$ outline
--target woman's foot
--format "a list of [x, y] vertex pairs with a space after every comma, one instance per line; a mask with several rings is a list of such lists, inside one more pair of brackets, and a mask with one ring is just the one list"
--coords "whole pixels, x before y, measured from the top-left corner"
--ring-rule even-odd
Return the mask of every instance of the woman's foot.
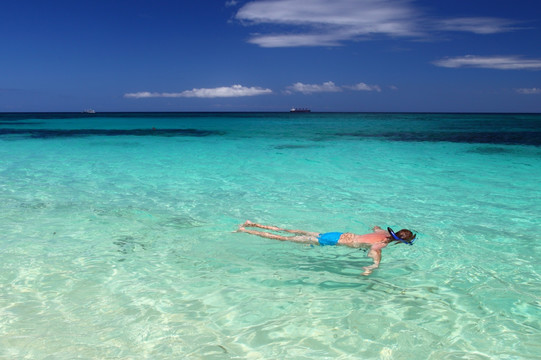
[[245, 226], [247, 226], [247, 224], [245, 223], [243, 224], [238, 225], [237, 231], [236, 229], [234, 232], [244, 232], [246, 231]]

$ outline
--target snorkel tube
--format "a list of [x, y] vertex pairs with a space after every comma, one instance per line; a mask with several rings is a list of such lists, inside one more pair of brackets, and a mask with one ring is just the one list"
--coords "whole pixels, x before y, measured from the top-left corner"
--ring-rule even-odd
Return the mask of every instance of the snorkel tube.
[[416, 235], [414, 235], [412, 239], [409, 241], [404, 240], [397, 236], [395, 232], [389, 227], [387, 229], [391, 236], [396, 240], [405, 244], [412, 245], [416, 239]]

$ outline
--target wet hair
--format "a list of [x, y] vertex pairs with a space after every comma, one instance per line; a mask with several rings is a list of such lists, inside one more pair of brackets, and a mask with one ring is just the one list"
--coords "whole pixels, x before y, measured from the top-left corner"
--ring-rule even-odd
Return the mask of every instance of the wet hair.
[[407, 241], [411, 241], [414, 237], [414, 235], [411, 231], [406, 229], [399, 230], [401, 231], [396, 232], [396, 235], [402, 239]]
[[[411, 242], [415, 237], [415, 235], [409, 230], [405, 229], [401, 229], [401, 230], [396, 232], [395, 235], [401, 239], [407, 242]], [[390, 239], [396, 241], [392, 236], [390, 236]]]

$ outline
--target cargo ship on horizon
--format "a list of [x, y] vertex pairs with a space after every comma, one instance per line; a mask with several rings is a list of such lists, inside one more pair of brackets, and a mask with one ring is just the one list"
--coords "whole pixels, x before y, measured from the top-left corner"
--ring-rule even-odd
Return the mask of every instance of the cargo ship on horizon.
[[311, 110], [307, 108], [296, 108], [294, 107], [290, 109], [290, 112], [294, 112], [297, 113], [295, 112], [303, 113], [307, 113], [311, 112]]

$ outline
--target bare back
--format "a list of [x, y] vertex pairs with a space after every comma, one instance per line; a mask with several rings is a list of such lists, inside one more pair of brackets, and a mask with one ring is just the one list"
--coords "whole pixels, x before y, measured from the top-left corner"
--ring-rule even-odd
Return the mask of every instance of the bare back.
[[387, 239], [389, 235], [387, 231], [381, 230], [377, 230], [373, 233], [358, 235], [360, 234], [346, 233], [342, 234], [338, 242], [339, 246], [340, 245], [357, 248], [368, 248], [375, 244], [381, 243], [382, 246], [377, 247], [382, 248], [387, 245]]
[[[368, 266], [363, 266], [364, 271], [362, 275], [369, 275], [374, 269], [378, 268], [381, 260], [381, 250], [391, 242], [391, 234], [377, 226], [373, 227], [373, 233], [367, 234], [341, 233], [337, 232], [325, 233], [312, 232], [300, 230], [291, 230], [269, 225], [262, 225], [247, 220], [244, 224], [240, 225], [238, 231], [282, 241], [290, 241], [315, 245], [340, 245], [355, 248], [364, 248], [369, 249], [367, 256], [373, 259], [373, 264]], [[296, 235], [290, 236], [285, 236], [272, 233], [246, 229], [248, 227], [254, 227], [274, 231], [278, 231], [291, 233]], [[336, 242], [337, 235], [339, 235], [338, 241]]]

